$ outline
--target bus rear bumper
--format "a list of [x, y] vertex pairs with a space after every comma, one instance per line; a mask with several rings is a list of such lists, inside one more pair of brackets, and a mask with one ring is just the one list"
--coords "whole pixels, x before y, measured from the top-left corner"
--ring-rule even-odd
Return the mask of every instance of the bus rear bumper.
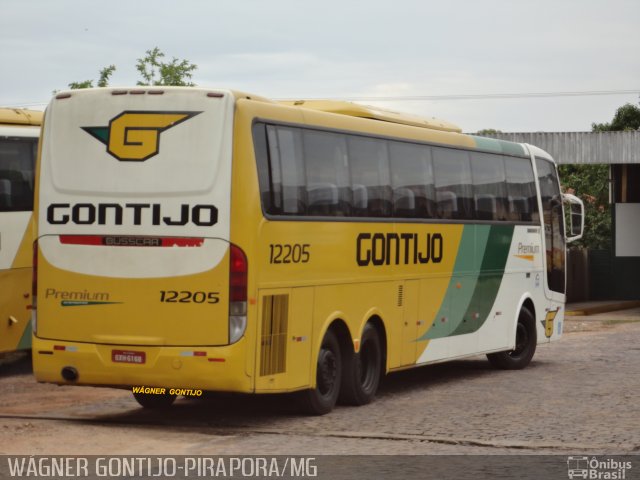
[[233, 345], [217, 347], [175, 347], [103, 345], [33, 338], [33, 359], [34, 373], [38, 381], [66, 385], [87, 385], [121, 387], [126, 388], [139, 386], [193, 389], [249, 393], [253, 391], [251, 377], [246, 371], [246, 340], [242, 339]]

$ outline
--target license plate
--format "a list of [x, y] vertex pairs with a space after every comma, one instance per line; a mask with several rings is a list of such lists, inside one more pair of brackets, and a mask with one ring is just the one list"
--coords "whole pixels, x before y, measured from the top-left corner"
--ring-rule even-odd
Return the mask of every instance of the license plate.
[[145, 364], [146, 356], [145, 352], [135, 351], [116, 350], [112, 350], [112, 361], [118, 363]]

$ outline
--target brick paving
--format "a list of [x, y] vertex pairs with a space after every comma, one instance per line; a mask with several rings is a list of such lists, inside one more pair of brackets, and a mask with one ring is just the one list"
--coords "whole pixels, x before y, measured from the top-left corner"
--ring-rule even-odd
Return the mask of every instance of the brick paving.
[[559, 342], [539, 347], [531, 365], [523, 371], [498, 371], [491, 368], [484, 356], [397, 373], [387, 377], [374, 403], [361, 407], [338, 407], [329, 415], [321, 417], [301, 416], [288, 396], [261, 397], [216, 395], [203, 399], [178, 401], [169, 415], [140, 410], [127, 391], [36, 385], [24, 364], [13, 369], [0, 366], [0, 453], [78, 454], [83, 453], [260, 454], [415, 454], [448, 453], [552, 453], [607, 454], [640, 453], [640, 310], [571, 318], [567, 323], [569, 333]]

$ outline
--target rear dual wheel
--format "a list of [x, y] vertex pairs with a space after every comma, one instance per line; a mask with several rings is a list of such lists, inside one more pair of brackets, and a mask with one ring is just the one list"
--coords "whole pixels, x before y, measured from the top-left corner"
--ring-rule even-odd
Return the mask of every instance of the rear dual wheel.
[[349, 349], [341, 349], [339, 342], [334, 332], [330, 330], [325, 334], [318, 356], [316, 380], [316, 387], [301, 393], [303, 404], [308, 413], [318, 415], [329, 413], [333, 409], [339, 397], [342, 403], [354, 405], [362, 405], [371, 402], [375, 395], [379, 385], [382, 369], [382, 356], [381, 340], [375, 327], [371, 324], [367, 324], [362, 333], [359, 352], [355, 353]]
[[370, 323], [366, 323], [360, 341], [360, 347], [358, 352], [347, 355], [344, 362], [344, 368], [341, 385], [340, 400], [344, 403], [352, 405], [363, 405], [371, 402], [375, 396], [379, 385], [382, 371], [382, 352], [381, 343], [377, 329]]
[[318, 415], [323, 415], [330, 412], [335, 405], [339, 395], [342, 372], [342, 358], [339, 343], [334, 333], [330, 329], [325, 335], [319, 351], [317, 363], [316, 384], [315, 388], [301, 392], [301, 398], [305, 411], [311, 414]]

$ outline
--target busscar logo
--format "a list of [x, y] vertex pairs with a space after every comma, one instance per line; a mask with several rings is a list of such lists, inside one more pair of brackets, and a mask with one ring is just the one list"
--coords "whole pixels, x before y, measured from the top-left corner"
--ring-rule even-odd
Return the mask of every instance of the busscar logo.
[[160, 145], [160, 134], [165, 131], [203, 112], [125, 111], [110, 120], [108, 126], [80, 127], [86, 132], [105, 145], [108, 153], [120, 161], [144, 161], [158, 154]]

